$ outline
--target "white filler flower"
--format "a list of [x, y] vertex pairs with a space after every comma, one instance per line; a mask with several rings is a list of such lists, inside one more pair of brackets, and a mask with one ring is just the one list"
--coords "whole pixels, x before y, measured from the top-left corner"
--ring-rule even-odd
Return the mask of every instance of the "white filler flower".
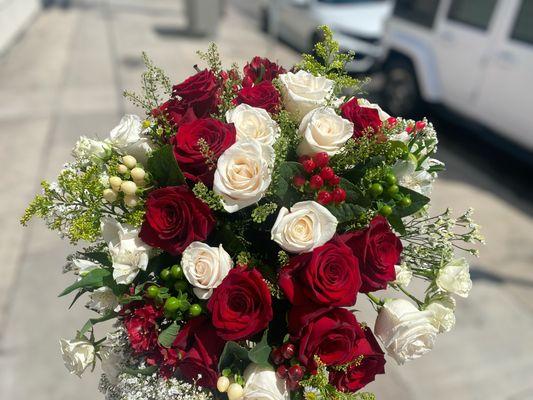
[[433, 315], [431, 311], [420, 311], [415, 305], [404, 299], [388, 299], [380, 310], [375, 325], [375, 333], [383, 343], [386, 349], [388, 354], [396, 360], [398, 364], [403, 364], [407, 361], [418, 358], [429, 352], [433, 347], [438, 331], [432, 323]]
[[87, 307], [100, 313], [103, 313], [107, 311], [118, 311], [120, 308], [118, 299], [113, 292], [109, 287], [102, 287], [95, 290], [89, 295], [90, 299], [87, 305]]
[[280, 134], [280, 129], [278, 125], [270, 116], [267, 111], [261, 108], [252, 107], [246, 104], [240, 104], [237, 107], [226, 112], [226, 119], [228, 123], [233, 123], [235, 127], [237, 140], [248, 139], [254, 139], [266, 145], [273, 145]]
[[326, 104], [328, 98], [332, 96], [334, 83], [333, 81], [322, 76], [318, 77], [306, 71], [301, 70], [296, 73], [289, 72], [285, 74], [280, 75], [279, 78], [282, 84], [281, 89], [282, 100], [285, 108], [290, 113], [299, 121], [308, 113], [314, 109]]
[[244, 394], [243, 400], [289, 400], [290, 397], [284, 380], [278, 378], [273, 368], [269, 366], [265, 366], [252, 363], [246, 369], [243, 376], [245, 381]]
[[272, 229], [271, 234], [272, 239], [280, 245], [283, 249], [292, 253], [303, 253], [311, 251], [315, 248], [324, 244], [332, 238], [335, 233], [338, 222], [335, 216], [325, 207], [314, 201], [305, 201], [294, 204], [289, 211], [287, 208], [283, 207], [280, 211]]
[[262, 198], [270, 185], [272, 177], [272, 172], [275, 156], [274, 150], [271, 145], [266, 145], [252, 139], [245, 139], [235, 143], [221, 155], [217, 163], [217, 168], [215, 172], [213, 188], [214, 192], [222, 196], [225, 210], [232, 213], [257, 202]]
[[74, 375], [81, 376], [87, 367], [93, 363], [95, 355], [95, 350], [93, 345], [89, 342], [85, 340], [80, 340], [76, 341], [74, 340], [60, 339], [60, 347], [63, 360], [67, 369]]
[[472, 287], [472, 283], [469, 271], [469, 264], [465, 258], [459, 258], [451, 261], [439, 270], [436, 280], [436, 283], [439, 288], [447, 292], [452, 293], [465, 298], [467, 298]]
[[193, 287], [193, 291], [198, 298], [205, 300], [211, 297], [214, 288], [218, 287], [234, 265], [230, 256], [220, 244], [219, 247], [211, 247], [204, 243], [196, 241], [190, 244], [184, 251], [182, 255], [181, 265], [186, 278]]
[[326, 107], [320, 107], [308, 113], [303, 119], [299, 128], [299, 133], [302, 138], [297, 150], [298, 155], [313, 155], [320, 152], [325, 152], [330, 156], [336, 154], [353, 135], [353, 123], [336, 114], [332, 108]]

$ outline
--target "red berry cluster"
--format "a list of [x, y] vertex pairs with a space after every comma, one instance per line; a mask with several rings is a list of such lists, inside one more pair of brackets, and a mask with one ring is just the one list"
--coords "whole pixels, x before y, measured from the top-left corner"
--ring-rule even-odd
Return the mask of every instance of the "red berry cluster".
[[304, 367], [296, 363], [290, 363], [296, 352], [296, 348], [294, 344], [290, 343], [285, 343], [280, 347], [272, 349], [271, 356], [272, 362], [277, 366], [276, 373], [278, 378], [286, 380], [288, 388], [293, 391], [298, 389], [300, 380], [303, 378], [305, 371]]
[[316, 192], [316, 201], [323, 205], [327, 205], [332, 202], [337, 203], [343, 202], [346, 198], [346, 191], [339, 186], [340, 182], [340, 178], [329, 165], [329, 157], [327, 153], [321, 152], [312, 157], [306, 156], [302, 156], [299, 160], [308, 176], [296, 175], [293, 179], [293, 184], [299, 188], [304, 187], [307, 183], [310, 190]]

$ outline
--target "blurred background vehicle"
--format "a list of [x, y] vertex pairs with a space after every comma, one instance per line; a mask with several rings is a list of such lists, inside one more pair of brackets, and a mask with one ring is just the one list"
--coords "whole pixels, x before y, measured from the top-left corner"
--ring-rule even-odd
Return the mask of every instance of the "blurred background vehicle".
[[393, 14], [387, 25], [384, 37], [383, 68], [385, 79], [383, 90], [383, 106], [394, 115], [412, 115], [421, 112], [423, 103], [438, 105], [448, 116], [459, 117], [466, 123], [474, 123], [494, 131], [522, 147], [530, 161], [533, 148], [533, 83], [531, 79], [533, 68], [533, 0], [399, 0], [395, 3]]
[[320, 39], [320, 35], [316, 28], [321, 25], [328, 25], [334, 30], [336, 38], [339, 42], [342, 50], [355, 52], [358, 60], [348, 65], [348, 70], [354, 73], [368, 72], [373, 68], [381, 53], [380, 40], [383, 34], [384, 24], [392, 9], [393, 2], [389, 0], [277, 0], [271, 1], [265, 0], [262, 7], [261, 18], [261, 25], [264, 31], [271, 32], [292, 46], [303, 52], [310, 52]]

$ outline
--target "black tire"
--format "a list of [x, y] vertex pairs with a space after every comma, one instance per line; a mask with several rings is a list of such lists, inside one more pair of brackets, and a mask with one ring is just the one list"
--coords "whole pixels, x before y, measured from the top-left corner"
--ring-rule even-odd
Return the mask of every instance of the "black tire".
[[383, 90], [383, 101], [384, 109], [393, 116], [412, 117], [416, 117], [423, 114], [423, 102], [420, 93], [415, 71], [412, 65], [409, 61], [402, 59], [392, 59], [387, 62], [384, 67], [385, 83]]

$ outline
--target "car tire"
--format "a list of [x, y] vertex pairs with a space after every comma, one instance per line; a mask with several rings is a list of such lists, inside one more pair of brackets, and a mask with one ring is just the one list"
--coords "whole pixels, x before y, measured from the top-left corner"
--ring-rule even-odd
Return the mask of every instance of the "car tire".
[[423, 104], [420, 93], [415, 71], [412, 65], [409, 61], [401, 59], [394, 59], [387, 62], [384, 67], [385, 81], [383, 91], [383, 103], [385, 110], [395, 116], [412, 117], [416, 117], [423, 114]]

